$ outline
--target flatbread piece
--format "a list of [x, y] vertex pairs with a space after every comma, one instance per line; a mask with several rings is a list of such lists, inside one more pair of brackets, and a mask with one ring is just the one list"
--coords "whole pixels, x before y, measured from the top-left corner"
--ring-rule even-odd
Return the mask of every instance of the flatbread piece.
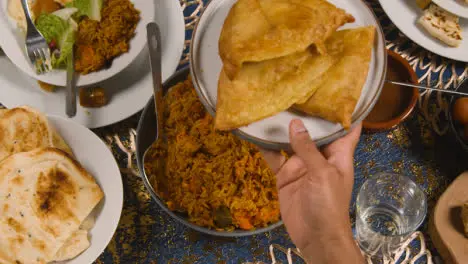
[[443, 42], [448, 45], [453, 47], [457, 47], [461, 44], [462, 40], [462, 30], [459, 24], [459, 18], [455, 15], [445, 10], [434, 4], [431, 4], [424, 12], [418, 21], [418, 22], [429, 34]]
[[[80, 226], [93, 209], [103, 197], [103, 193], [92, 176], [66, 153], [54, 148], [42, 148], [27, 152], [17, 153], [7, 158], [0, 163], [0, 233], [2, 237], [0, 241], [0, 262], [9, 263], [45, 263], [55, 260], [57, 253], [72, 235], [79, 230]], [[78, 237], [78, 243], [85, 242]], [[76, 247], [83, 248], [84, 246], [76, 245]]]
[[58, 148], [72, 155], [72, 151], [62, 138], [50, 124], [46, 116], [33, 108], [24, 106], [7, 110], [2, 110], [0, 113], [0, 161], [15, 153], [29, 151], [36, 148], [53, 147]]

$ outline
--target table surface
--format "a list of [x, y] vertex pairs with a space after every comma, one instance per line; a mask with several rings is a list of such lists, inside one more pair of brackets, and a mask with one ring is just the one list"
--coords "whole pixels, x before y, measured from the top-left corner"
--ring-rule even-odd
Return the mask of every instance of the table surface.
[[[272, 244], [275, 258], [282, 263], [287, 263], [285, 249], [294, 247], [284, 227], [256, 236], [229, 239], [212, 237], [191, 230], [176, 222], [159, 208], [146, 190], [136, 168], [134, 139], [140, 112], [132, 117], [113, 125], [93, 130], [110, 146], [120, 166], [124, 185], [124, 206], [118, 229], [104, 253], [100, 256], [96, 263], [221, 263], [272, 262], [269, 250]], [[430, 210], [432, 209], [437, 199], [455, 177], [468, 168], [468, 155], [461, 150], [449, 134], [443, 135], [447, 130], [441, 110], [446, 98], [437, 98], [435, 94], [422, 94], [418, 108], [409, 120], [391, 131], [362, 135], [355, 154], [355, 183], [350, 213], [354, 220], [355, 194], [366, 178], [379, 172], [393, 172], [407, 175], [423, 187], [428, 197]], [[373, 9], [383, 25], [387, 40], [387, 47], [403, 55], [417, 72], [420, 82], [450, 89], [468, 74], [467, 64], [448, 60], [424, 50], [401, 34], [389, 20], [376, 0], [366, 0]], [[205, 0], [182, 0], [182, 4], [186, 18], [186, 47], [181, 63], [181, 67], [187, 63], [188, 46], [193, 26], [206, 2]], [[299, 257], [293, 257], [294, 263], [303, 263]], [[427, 229], [427, 220], [421, 229], [424, 233]], [[429, 240], [428, 245], [432, 252], [437, 255]], [[423, 258], [419, 263], [426, 263]]]

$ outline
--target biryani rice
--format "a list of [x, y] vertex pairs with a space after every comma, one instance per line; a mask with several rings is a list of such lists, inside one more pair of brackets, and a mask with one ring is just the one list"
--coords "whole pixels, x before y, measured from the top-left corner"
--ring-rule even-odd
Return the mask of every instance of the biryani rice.
[[[145, 164], [145, 169], [155, 190], [164, 201], [170, 210], [175, 211], [186, 212], [190, 221], [197, 225], [220, 230], [233, 230], [237, 228], [248, 230], [260, 227], [264, 227], [279, 220], [279, 206], [275, 175], [270, 169], [256, 146], [240, 139], [228, 132], [221, 132], [214, 129], [213, 124], [213, 119], [205, 110], [198, 98], [190, 79], [173, 86], [165, 97], [165, 131], [167, 138], [164, 142], [158, 141], [152, 146]], [[217, 212], [226, 207], [231, 221], [228, 225], [219, 225]]]

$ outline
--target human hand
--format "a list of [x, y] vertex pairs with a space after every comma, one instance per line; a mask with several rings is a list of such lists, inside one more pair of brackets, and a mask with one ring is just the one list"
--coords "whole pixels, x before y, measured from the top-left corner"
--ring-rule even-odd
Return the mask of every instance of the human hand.
[[360, 136], [361, 126], [356, 127], [346, 136], [319, 150], [311, 139], [303, 124], [300, 120], [293, 120], [290, 125], [290, 140], [292, 148], [295, 154], [286, 161], [279, 153], [263, 151], [265, 158], [277, 176], [277, 185], [279, 192], [280, 208], [282, 219], [291, 238], [310, 263], [360, 263], [364, 260], [353, 240], [348, 210], [350, 202], [354, 180], [354, 170], [353, 161], [354, 151]]

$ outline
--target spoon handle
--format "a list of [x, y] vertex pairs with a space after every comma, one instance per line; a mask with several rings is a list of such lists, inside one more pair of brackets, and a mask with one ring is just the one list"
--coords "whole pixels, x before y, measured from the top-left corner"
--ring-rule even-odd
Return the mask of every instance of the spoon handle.
[[161, 55], [161, 37], [160, 30], [157, 24], [153, 22], [147, 24], [147, 37], [150, 59], [150, 65], [152, 73], [153, 85], [153, 89], [155, 104], [155, 110], [157, 121], [158, 138], [162, 137], [163, 129], [164, 125], [163, 118], [163, 95], [162, 78]]
[[67, 65], [67, 69], [66, 90], [66, 113], [69, 118], [75, 117], [77, 109], [76, 102], [76, 86], [75, 79], [74, 60], [74, 56], [73, 52], [71, 52], [68, 58]]
[[412, 84], [408, 83], [398, 82], [394, 81], [386, 80], [386, 82], [398, 85], [405, 86], [422, 89], [440, 92], [446, 93], [454, 95], [459, 95], [468, 96], [468, 93], [461, 92], [457, 91], [442, 89], [428, 87], [417, 85]]

